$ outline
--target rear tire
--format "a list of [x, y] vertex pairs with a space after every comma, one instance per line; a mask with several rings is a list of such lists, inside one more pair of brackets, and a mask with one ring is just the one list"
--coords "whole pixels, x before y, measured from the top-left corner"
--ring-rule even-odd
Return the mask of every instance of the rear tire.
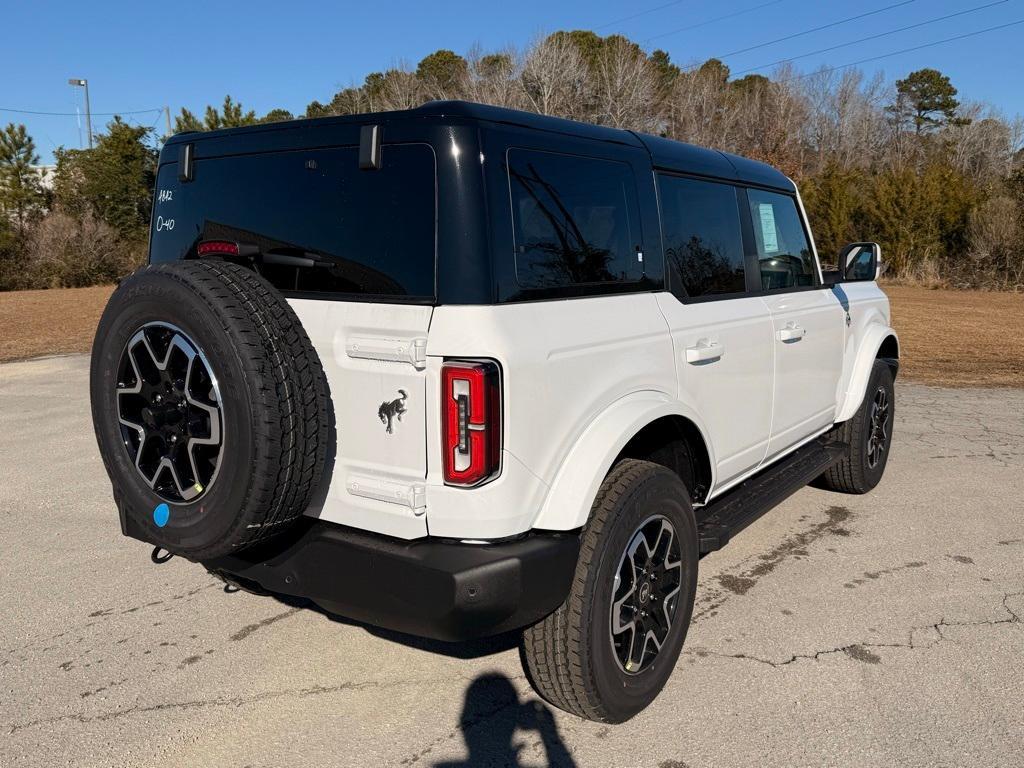
[[836, 439], [849, 444], [850, 450], [848, 456], [830, 468], [815, 481], [814, 486], [828, 490], [851, 494], [864, 494], [875, 488], [883, 476], [891, 447], [895, 410], [895, 398], [893, 374], [889, 365], [882, 360], [875, 360], [872, 369], [863, 402], [853, 417], [834, 428], [832, 434]]
[[[648, 706], [666, 684], [681, 651], [692, 613], [697, 580], [698, 545], [696, 527], [688, 492], [676, 474], [651, 462], [627, 459], [615, 466], [602, 483], [589, 520], [582, 532], [580, 554], [572, 587], [563, 605], [542, 621], [524, 631], [520, 655], [530, 681], [541, 696], [556, 707], [590, 720], [614, 723], [626, 721]], [[642, 633], [643, 647], [635, 644]]]

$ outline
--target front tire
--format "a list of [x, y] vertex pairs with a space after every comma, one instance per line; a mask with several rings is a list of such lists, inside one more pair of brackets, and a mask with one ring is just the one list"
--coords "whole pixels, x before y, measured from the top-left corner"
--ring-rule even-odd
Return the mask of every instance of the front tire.
[[665, 685], [680, 654], [692, 613], [697, 580], [698, 548], [696, 526], [688, 492], [678, 476], [658, 464], [627, 459], [614, 467], [601, 485], [590, 518], [581, 535], [580, 555], [573, 584], [566, 600], [553, 614], [524, 631], [521, 653], [524, 667], [534, 687], [550, 704], [589, 720], [616, 723], [627, 721], [650, 704]]
[[838, 440], [850, 444], [849, 454], [819, 477], [815, 485], [826, 490], [852, 494], [864, 494], [875, 488], [883, 476], [891, 447], [895, 409], [895, 397], [893, 373], [889, 365], [883, 360], [875, 360], [865, 395], [860, 407], [854, 416], [834, 429], [833, 434]]

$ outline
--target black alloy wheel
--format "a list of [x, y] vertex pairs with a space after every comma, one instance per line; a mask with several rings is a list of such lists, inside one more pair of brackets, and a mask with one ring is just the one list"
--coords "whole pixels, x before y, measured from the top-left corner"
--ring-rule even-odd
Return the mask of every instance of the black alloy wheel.
[[176, 326], [162, 322], [150, 322], [138, 330], [128, 341], [121, 355], [116, 392], [118, 417], [125, 446], [132, 462], [146, 483], [165, 501], [176, 503], [194, 501], [211, 488], [216, 478], [224, 449], [222, 402], [213, 369], [196, 343]]
[[890, 417], [890, 409], [888, 389], [884, 386], [879, 386], [876, 390], [870, 408], [870, 431], [866, 446], [868, 467], [874, 469], [880, 462], [888, 446], [888, 432]]
[[682, 562], [678, 538], [674, 527], [666, 517], [658, 515], [647, 519], [638, 527], [623, 553], [615, 574], [610, 621], [610, 636], [615, 656], [620, 668], [628, 674], [639, 674], [651, 664], [664, 644], [673, 623], [682, 579]]

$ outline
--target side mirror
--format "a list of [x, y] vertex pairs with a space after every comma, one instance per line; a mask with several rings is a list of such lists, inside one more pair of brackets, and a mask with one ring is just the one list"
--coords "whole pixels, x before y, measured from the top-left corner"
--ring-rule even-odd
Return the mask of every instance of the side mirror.
[[843, 282], [868, 282], [877, 280], [882, 271], [881, 248], [879, 244], [871, 242], [862, 242], [848, 244], [840, 252], [838, 261], [839, 270], [824, 273], [826, 285], [833, 285]]

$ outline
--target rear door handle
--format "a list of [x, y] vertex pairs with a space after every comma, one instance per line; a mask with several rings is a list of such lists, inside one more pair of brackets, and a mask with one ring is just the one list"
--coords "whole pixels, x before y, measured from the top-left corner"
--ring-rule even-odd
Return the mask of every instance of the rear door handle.
[[711, 342], [705, 339], [702, 339], [694, 346], [686, 348], [685, 353], [687, 362], [692, 364], [716, 360], [722, 357], [724, 353], [724, 346], [717, 342]]
[[790, 321], [776, 333], [779, 340], [784, 342], [801, 340], [806, 334], [806, 329]]

